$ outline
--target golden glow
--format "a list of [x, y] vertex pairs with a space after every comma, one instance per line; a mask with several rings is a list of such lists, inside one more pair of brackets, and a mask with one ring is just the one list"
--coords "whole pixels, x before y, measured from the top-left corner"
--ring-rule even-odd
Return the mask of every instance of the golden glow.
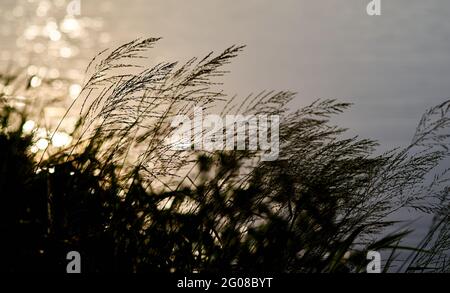
[[72, 84], [69, 89], [69, 94], [72, 99], [76, 99], [81, 92], [82, 88], [79, 84]]
[[31, 80], [30, 81], [30, 86], [34, 88], [35, 88], [39, 87], [42, 83], [41, 77], [40, 79], [38, 76], [33, 76]]
[[33, 132], [32, 131], [36, 128], [36, 123], [34, 121], [30, 120], [29, 120], [25, 122], [22, 128], [22, 129], [25, 134], [29, 134]]
[[72, 33], [77, 32], [81, 30], [81, 27], [77, 19], [68, 16], [62, 21], [61, 26], [61, 30], [66, 33]]
[[32, 153], [36, 153], [40, 150], [39, 149], [37, 146], [33, 145], [30, 150], [31, 150]]
[[72, 137], [66, 133], [62, 132], [57, 132], [53, 135], [52, 140], [52, 146], [59, 148], [68, 146], [71, 142], [72, 141]]
[[59, 41], [61, 38], [61, 33], [59, 31], [55, 30], [56, 31], [51, 31], [49, 34], [49, 38], [53, 41]]
[[36, 142], [36, 147], [40, 150], [44, 150], [48, 147], [49, 143], [47, 139], [42, 138], [40, 139]]
[[65, 47], [61, 48], [59, 52], [60, 52], [60, 56], [64, 58], [70, 58], [72, 55], [72, 49], [68, 47]]

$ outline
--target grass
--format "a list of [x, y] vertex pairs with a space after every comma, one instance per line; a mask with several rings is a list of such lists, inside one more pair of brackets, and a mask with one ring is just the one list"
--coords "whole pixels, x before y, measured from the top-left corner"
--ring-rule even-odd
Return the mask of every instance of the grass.
[[[334, 100], [319, 100], [296, 111], [289, 111], [288, 103], [296, 96], [290, 92], [265, 92], [242, 99], [226, 97], [217, 80], [227, 72], [222, 68], [245, 47], [234, 46], [217, 55], [212, 53], [201, 59], [195, 58], [180, 66], [175, 62], [162, 63], [150, 68], [140, 68], [140, 61], [159, 39], [151, 38], [132, 41], [114, 50], [103, 51], [91, 62], [86, 72], [86, 82], [80, 95], [68, 110], [67, 116], [79, 111], [79, 122], [75, 128], [72, 144], [64, 149], [49, 148], [37, 154], [30, 152], [36, 138], [23, 132], [23, 125], [31, 114], [11, 107], [8, 96], [2, 95], [0, 141], [0, 247], [2, 271], [65, 271], [67, 253], [74, 249], [81, 253], [84, 272], [350, 272], [364, 272], [367, 264], [366, 255], [370, 250], [383, 251], [389, 256], [382, 264], [386, 271], [417, 272], [448, 272], [448, 170], [441, 168], [448, 156], [448, 135], [450, 100], [425, 112], [410, 146], [376, 155], [377, 141], [345, 137], [345, 130], [329, 122], [352, 105]], [[174, 151], [166, 142], [174, 130], [170, 127], [171, 118], [180, 114], [192, 116], [194, 107], [221, 109], [222, 114], [276, 114], [281, 116], [280, 135], [280, 159], [273, 162], [262, 162], [258, 152], [228, 151], [212, 152]], [[388, 219], [403, 208], [435, 216], [430, 232], [418, 247], [407, 247], [403, 240], [413, 229], [408, 227], [388, 233], [399, 224]], [[0, 76], [2, 84], [10, 83], [14, 78]]]

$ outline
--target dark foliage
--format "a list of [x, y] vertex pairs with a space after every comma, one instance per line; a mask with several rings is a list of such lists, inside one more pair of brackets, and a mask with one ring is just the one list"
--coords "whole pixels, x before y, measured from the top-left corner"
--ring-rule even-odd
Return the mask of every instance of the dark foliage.
[[[0, 241], [1, 271], [65, 271], [67, 251], [77, 250], [82, 254], [83, 271], [164, 272], [360, 272], [365, 270], [367, 250], [386, 250], [392, 253], [385, 267], [393, 267], [397, 250], [413, 251], [410, 259], [403, 263], [406, 267], [425, 269], [438, 258], [445, 258], [447, 250], [448, 203], [447, 170], [429, 182], [439, 164], [448, 157], [448, 138], [443, 132], [448, 126], [449, 101], [426, 112], [410, 147], [375, 156], [375, 141], [346, 137], [343, 129], [330, 125], [330, 117], [347, 109], [351, 105], [331, 100], [318, 101], [293, 113], [285, 107], [294, 95], [288, 92], [264, 93], [248, 97], [240, 105], [227, 98], [212, 79], [225, 73], [220, 69], [243, 48], [233, 46], [217, 56], [211, 54], [199, 61], [194, 59], [179, 67], [174, 63], [160, 64], [136, 73], [132, 62], [159, 39], [134, 40], [92, 62], [90, 75], [81, 95], [82, 114], [73, 145], [63, 150], [48, 149], [37, 157], [30, 152], [34, 138], [21, 132], [25, 117], [6, 104], [2, 106], [0, 137]], [[193, 106], [211, 107], [222, 102], [222, 115], [229, 113], [256, 114], [278, 114], [282, 116], [280, 131], [281, 151], [279, 161], [261, 162], [257, 152], [226, 151], [216, 152], [181, 152], [173, 150], [163, 143], [171, 133], [170, 120], [176, 114], [192, 115]], [[386, 236], [385, 229], [395, 224], [387, 220], [394, 212], [408, 208], [436, 215], [436, 223], [420, 248], [403, 247], [400, 243], [409, 230], [402, 230]], [[449, 270], [445, 261], [436, 271]], [[440, 241], [432, 238], [439, 233]]]

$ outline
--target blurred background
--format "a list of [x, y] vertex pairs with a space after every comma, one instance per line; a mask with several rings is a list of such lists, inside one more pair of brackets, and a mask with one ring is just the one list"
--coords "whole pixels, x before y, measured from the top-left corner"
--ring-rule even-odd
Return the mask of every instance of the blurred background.
[[[317, 1], [299, 0], [248, 0], [244, 1], [208, 0], [183, 1], [179, 0], [113, 0], [80, 1], [80, 14], [70, 15], [67, 10], [70, 0], [2, 0], [0, 6], [0, 72], [8, 72], [22, 67], [30, 78], [30, 87], [51, 87], [49, 91], [39, 91], [39, 96], [32, 99], [64, 98], [50, 107], [43, 107], [43, 116], [50, 125], [59, 119], [79, 92], [83, 81], [84, 69], [95, 55], [103, 49], [114, 47], [138, 37], [164, 37], [153, 51], [150, 62], [181, 60], [185, 61], [194, 56], [203, 56], [212, 50], [219, 51], [233, 44], [246, 44], [246, 51], [228, 68], [233, 72], [224, 78], [224, 87], [227, 93], [244, 97], [249, 93], [265, 90], [290, 90], [299, 92], [292, 108], [307, 104], [319, 98], [333, 98], [356, 103], [352, 110], [337, 118], [339, 124], [350, 129], [350, 133], [379, 140], [381, 144], [379, 152], [409, 143], [422, 113], [425, 109], [441, 102], [450, 96], [450, 21], [450, 2], [445, 0], [382, 0], [382, 16], [370, 16], [365, 13], [368, 0], [321, 0]], [[18, 107], [30, 98], [17, 93], [15, 102]], [[14, 89], [0, 84], [0, 91], [10, 95]], [[61, 134], [59, 144], [66, 144], [71, 139]], [[56, 81], [44, 85], [43, 79]], [[399, 217], [409, 219], [407, 212]]]
[[233, 72], [224, 79], [227, 93], [243, 95], [267, 89], [298, 91], [297, 105], [302, 105], [319, 98], [337, 98], [356, 103], [354, 109], [341, 117], [341, 122], [359, 134], [379, 139], [387, 149], [408, 142], [413, 132], [415, 125], [424, 109], [449, 97], [450, 52], [450, 2], [443, 0], [422, 1], [416, 0], [382, 1], [382, 16], [371, 17], [366, 14], [367, 1], [363, 0], [323, 0], [317, 1], [295, 0], [272, 1], [268, 0], [250, 0], [233, 3], [223, 0], [161, 1], [149, 0], [103, 0], [93, 1], [81, 0], [81, 15], [67, 16], [68, 0], [2, 0], [0, 7], [0, 67], [4, 68], [12, 64], [28, 67], [29, 72], [52, 77], [63, 76], [74, 81], [72, 96], [76, 94], [82, 80], [84, 68], [97, 52], [139, 37], [160, 36], [164, 38], [153, 51], [152, 60], [185, 60], [193, 56], [203, 55], [212, 50], [219, 51], [232, 44], [247, 44], [247, 50], [229, 67]]

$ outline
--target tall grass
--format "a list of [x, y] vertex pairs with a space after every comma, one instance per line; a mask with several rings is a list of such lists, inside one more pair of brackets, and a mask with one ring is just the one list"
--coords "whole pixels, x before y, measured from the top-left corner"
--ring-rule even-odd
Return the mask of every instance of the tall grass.
[[[68, 110], [67, 117], [77, 111], [80, 117], [71, 146], [61, 150], [49, 149], [35, 155], [30, 152], [34, 139], [22, 131], [26, 113], [19, 112], [7, 103], [9, 97], [2, 97], [0, 141], [0, 236], [1, 270], [12, 271], [34, 270], [65, 271], [66, 253], [75, 249], [82, 254], [83, 271], [167, 272], [365, 272], [367, 250], [385, 251], [389, 257], [384, 262], [385, 271], [448, 271], [448, 170], [440, 168], [448, 157], [448, 135], [450, 100], [425, 112], [410, 146], [376, 155], [376, 141], [345, 136], [345, 129], [331, 124], [330, 119], [352, 106], [333, 100], [320, 100], [293, 112], [287, 105], [296, 95], [290, 92], [266, 92], [240, 99], [225, 96], [217, 80], [227, 72], [222, 68], [245, 47], [234, 46], [217, 55], [213, 53], [199, 59], [195, 58], [180, 66], [175, 62], [162, 63], [150, 68], [140, 68], [141, 60], [159, 39], [151, 38], [132, 41], [114, 50], [103, 51], [91, 62], [86, 72], [86, 82], [80, 95]], [[197, 151], [175, 151], [166, 140], [173, 134], [172, 117], [180, 114], [192, 116], [194, 106], [212, 110], [221, 109], [221, 114], [276, 114], [281, 116], [280, 135], [280, 158], [273, 162], [261, 162], [259, 152], [239, 151], [201, 152]], [[392, 215], [403, 209], [415, 210], [435, 216], [430, 232], [418, 247], [407, 247], [402, 239], [412, 231], [408, 227], [388, 234], [397, 223], [389, 220]]]

